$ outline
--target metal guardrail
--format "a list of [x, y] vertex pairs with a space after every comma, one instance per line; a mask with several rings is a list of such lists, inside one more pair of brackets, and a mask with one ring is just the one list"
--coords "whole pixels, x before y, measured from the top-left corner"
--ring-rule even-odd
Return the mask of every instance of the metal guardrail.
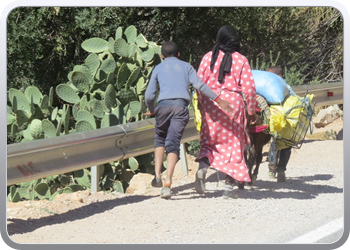
[[[155, 118], [132, 123], [126, 124], [84, 132], [28, 142], [13, 144], [7, 146], [7, 186], [23, 182], [69, 172], [102, 164], [148, 153], [153, 152]], [[185, 130], [181, 143], [199, 139], [192, 116]]]
[[343, 83], [341, 82], [335, 82], [333, 83], [319, 84], [311, 85], [307, 85], [293, 86], [292, 88], [295, 93], [300, 96], [303, 96], [306, 91], [310, 94], [314, 94], [315, 96], [313, 100], [314, 101], [316, 102], [316, 106], [322, 106], [338, 104], [342, 104], [343, 102]]
[[[98, 165], [148, 153], [153, 152], [154, 130], [155, 118], [137, 122], [68, 135], [45, 139], [8, 145], [7, 148], [7, 186], [23, 182], [69, 172], [85, 168], [91, 167], [94, 174], [91, 178], [93, 191], [98, 190]], [[314, 100], [318, 106], [337, 104], [343, 103], [343, 83], [333, 83], [331, 84], [325, 84], [293, 87], [293, 91], [297, 94], [302, 96], [307, 91], [311, 94], [316, 94]], [[181, 143], [186, 143], [200, 138], [195, 127], [193, 114], [184, 132]], [[180, 158], [186, 158], [184, 152], [182, 144], [182, 150]]]

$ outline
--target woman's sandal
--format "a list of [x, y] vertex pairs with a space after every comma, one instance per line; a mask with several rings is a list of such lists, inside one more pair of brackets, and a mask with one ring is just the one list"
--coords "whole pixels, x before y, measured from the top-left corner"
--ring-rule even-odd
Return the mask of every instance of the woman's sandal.
[[233, 192], [235, 191], [232, 191], [224, 190], [222, 198], [225, 199], [231, 199], [229, 198], [233, 199], [237, 199], [238, 197], [238, 195]]
[[196, 174], [195, 179], [195, 189], [198, 194], [204, 194], [205, 192], [205, 180], [206, 174], [204, 170], [203, 169], [199, 169]]

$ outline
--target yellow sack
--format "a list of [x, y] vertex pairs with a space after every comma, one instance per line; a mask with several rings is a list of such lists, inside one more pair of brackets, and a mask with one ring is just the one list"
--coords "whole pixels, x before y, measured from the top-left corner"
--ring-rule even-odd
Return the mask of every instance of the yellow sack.
[[197, 131], [200, 132], [201, 128], [202, 120], [201, 111], [200, 113], [198, 98], [197, 92], [195, 91], [192, 97], [192, 102], [194, 110], [194, 120], [196, 127]]
[[271, 105], [270, 108], [271, 116], [269, 124], [269, 129], [272, 136], [277, 134], [277, 138], [281, 138], [286, 140], [278, 140], [276, 145], [278, 150], [292, 146], [303, 140], [306, 133], [309, 125], [312, 118], [308, 113], [310, 107], [307, 105], [311, 105], [314, 94], [309, 94], [305, 97], [309, 98], [308, 103], [303, 103], [303, 99], [295, 95], [288, 96], [281, 105]]

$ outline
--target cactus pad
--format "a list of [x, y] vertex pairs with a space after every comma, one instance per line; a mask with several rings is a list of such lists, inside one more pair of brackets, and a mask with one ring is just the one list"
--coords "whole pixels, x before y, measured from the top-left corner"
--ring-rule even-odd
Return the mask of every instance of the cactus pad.
[[122, 27], [118, 27], [116, 31], [115, 38], [116, 41], [118, 38], [122, 38], [123, 32], [123, 31]]
[[102, 101], [98, 100], [92, 100], [90, 103], [90, 108], [91, 112], [95, 117], [99, 118], [103, 118], [104, 116], [104, 106]]
[[41, 120], [35, 119], [33, 120], [32, 120], [30, 128], [31, 136], [35, 139], [39, 139], [43, 137], [42, 123]]
[[51, 195], [50, 188], [48, 184], [44, 182], [42, 182], [38, 184], [34, 187], [34, 189], [37, 194], [39, 199], [43, 200], [44, 199], [49, 199]]
[[59, 97], [60, 98], [65, 101], [69, 103], [70, 103], [74, 104], [79, 102], [80, 100], [80, 98], [73, 88], [66, 84], [61, 84], [56, 87], [56, 92]]
[[92, 125], [87, 121], [83, 120], [81, 120], [77, 122], [76, 125], [76, 131], [78, 132], [82, 132], [92, 130], [94, 129]]
[[136, 44], [141, 48], [146, 48], [148, 44], [148, 42], [146, 38], [141, 34], [139, 34], [136, 38]]
[[90, 180], [88, 172], [86, 169], [81, 169], [73, 172], [74, 177], [78, 184], [84, 187], [90, 187]]
[[133, 43], [129, 45], [128, 57], [131, 58], [133, 58], [135, 54], [137, 51], [137, 45]]
[[105, 60], [101, 63], [100, 70], [105, 71], [103, 72], [109, 73], [114, 72], [116, 68], [116, 63], [114, 59], [113, 58], [109, 58]]
[[27, 98], [27, 99], [30, 103], [32, 99], [34, 103], [38, 105], [39, 105], [42, 98], [42, 94], [38, 88], [34, 86], [30, 86], [26, 88], [24, 93]]
[[127, 42], [130, 43], [135, 43], [137, 34], [137, 30], [135, 26], [131, 25], [132, 26], [127, 27], [124, 33], [127, 39]]
[[118, 89], [121, 89], [126, 84], [127, 80], [129, 77], [131, 73], [127, 65], [127, 63], [123, 62], [125, 63], [122, 63], [119, 69], [117, 76], [117, 85]]
[[17, 110], [22, 110], [26, 112], [27, 114], [31, 114], [31, 106], [28, 100], [25, 95], [21, 91], [11, 88], [9, 91], [9, 99], [12, 105], [12, 107], [16, 107], [14, 109], [15, 112], [17, 112]]
[[49, 97], [48, 95], [44, 95], [41, 101], [39, 107], [40, 105], [41, 110], [45, 112], [45, 113], [49, 113], [49, 105], [50, 107], [49, 101]]
[[86, 51], [92, 53], [99, 53], [104, 51], [108, 49], [108, 42], [105, 40], [100, 38], [94, 37], [96, 38], [91, 38], [87, 40], [84, 41], [81, 46]]
[[114, 88], [113, 85], [109, 84], [106, 89], [104, 100], [105, 104], [108, 109], [110, 109], [116, 105], [116, 93]]
[[16, 117], [14, 115], [7, 113], [7, 125], [11, 125], [12, 124], [16, 121]]
[[130, 157], [128, 160], [128, 164], [131, 170], [135, 172], [139, 167], [139, 163], [138, 162], [134, 157]]
[[109, 127], [112, 126], [119, 125], [119, 121], [116, 115], [114, 114], [105, 114], [105, 115], [102, 120], [101, 123], [101, 128]]
[[45, 138], [49, 138], [57, 136], [56, 135], [56, 129], [53, 123], [47, 119], [43, 119], [45, 120], [42, 120], [42, 130], [44, 134]]
[[108, 40], [108, 50], [112, 53], [114, 54], [115, 53], [114, 46], [115, 41], [111, 36]]
[[126, 115], [127, 120], [128, 120], [133, 117], [137, 117], [141, 110], [141, 106], [142, 106], [140, 102], [138, 101], [132, 101], [124, 107], [124, 112]]
[[71, 77], [73, 85], [81, 92], [86, 93], [89, 89], [90, 84], [92, 84], [92, 79], [88, 73], [84, 73], [79, 71], [74, 71]]
[[100, 61], [98, 55], [97, 55], [94, 53], [90, 54], [87, 58], [86, 57], [85, 64], [90, 70], [91, 75], [93, 76], [97, 73], [96, 72], [100, 65]]
[[150, 62], [153, 58], [155, 54], [154, 48], [149, 46], [148, 49], [142, 50], [141, 55], [142, 60], [148, 62]]
[[133, 101], [137, 100], [137, 97], [135, 92], [132, 87], [128, 89], [122, 89], [117, 93], [117, 97], [122, 104], [122, 105], [126, 105]]
[[132, 71], [126, 83], [125, 87], [128, 88], [138, 79], [140, 74], [141, 68], [139, 67], [135, 67]]
[[119, 38], [115, 40], [115, 42], [114, 46], [115, 52], [118, 56], [123, 57], [128, 57], [129, 53], [129, 46], [123, 38]]
[[75, 117], [77, 121], [85, 121], [89, 122], [93, 129], [96, 129], [96, 124], [94, 116], [89, 112], [85, 110], [79, 110], [76, 115]]

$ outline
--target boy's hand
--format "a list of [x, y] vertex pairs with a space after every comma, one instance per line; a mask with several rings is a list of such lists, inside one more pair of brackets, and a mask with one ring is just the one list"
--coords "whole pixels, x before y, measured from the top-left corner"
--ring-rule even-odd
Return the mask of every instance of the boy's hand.
[[149, 116], [154, 115], [154, 112], [152, 111], [153, 112], [149, 111], [143, 114], [145, 116]]
[[233, 108], [231, 107], [229, 102], [224, 100], [220, 98], [218, 98], [217, 102], [221, 108], [225, 111], [229, 113], [232, 113], [233, 112]]
[[256, 123], [256, 114], [255, 113], [250, 115], [248, 113], [248, 124], [251, 125], [255, 125]]

